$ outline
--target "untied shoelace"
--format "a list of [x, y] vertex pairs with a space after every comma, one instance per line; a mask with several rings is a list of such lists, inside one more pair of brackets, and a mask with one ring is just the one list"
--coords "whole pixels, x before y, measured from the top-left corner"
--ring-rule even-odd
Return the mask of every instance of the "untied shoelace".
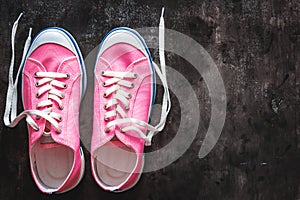
[[[61, 100], [64, 96], [63, 92], [57, 89], [62, 89], [66, 88], [66, 84], [56, 79], [60, 79], [61, 80], [69, 78], [68, 74], [59, 73], [53, 72], [38, 72], [34, 74], [34, 78], [39, 79], [36, 84], [36, 87], [40, 87], [36, 96], [38, 98], [43, 94], [48, 93], [48, 99], [39, 102], [36, 106], [37, 109], [33, 110], [26, 110], [21, 113], [17, 116], [17, 92], [18, 78], [20, 74], [26, 59], [26, 55], [31, 43], [31, 35], [32, 29], [30, 28], [28, 37], [25, 43], [24, 47], [23, 54], [16, 77], [15, 82], [13, 79], [13, 74], [15, 58], [15, 52], [14, 47], [15, 41], [15, 37], [19, 21], [23, 14], [22, 12], [14, 23], [11, 34], [12, 55], [11, 60], [9, 71], [8, 87], [6, 101], [6, 105], [3, 120], [5, 125], [9, 127], [14, 127], [18, 124], [21, 119], [26, 118], [27, 123], [31, 126], [34, 130], [39, 131], [40, 127], [37, 125], [32, 116], [36, 116], [36, 118], [43, 118], [55, 127], [56, 132], [60, 134], [61, 130], [58, 123], [62, 120], [61, 116], [57, 113], [52, 112], [53, 100], [59, 105], [60, 109], [64, 109]], [[38, 108], [46, 108], [43, 110], [38, 110]]]

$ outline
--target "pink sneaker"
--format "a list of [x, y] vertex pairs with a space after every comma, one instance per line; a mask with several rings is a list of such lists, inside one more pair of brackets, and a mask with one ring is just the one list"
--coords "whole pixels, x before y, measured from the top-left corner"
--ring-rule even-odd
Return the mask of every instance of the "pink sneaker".
[[[30, 164], [32, 175], [36, 184], [41, 191], [45, 193], [60, 193], [65, 192], [75, 187], [80, 181], [84, 173], [84, 156], [80, 145], [79, 122], [79, 112], [80, 102], [85, 90], [86, 82], [86, 74], [83, 60], [79, 48], [74, 39], [68, 32], [60, 28], [48, 28], [41, 31], [34, 39], [30, 46], [30, 34], [25, 45], [23, 58], [18, 74], [22, 69], [22, 96], [24, 111], [18, 116], [16, 116], [17, 95], [17, 79], [14, 84], [12, 79], [13, 65], [13, 61], [10, 68], [9, 83], [6, 109], [4, 117], [4, 121], [7, 126], [13, 127], [19, 122], [21, 118], [25, 117], [28, 124], [29, 142], [29, 150]], [[14, 49], [14, 38], [20, 16], [15, 23], [12, 32], [12, 48]], [[14, 50], [13, 55], [12, 60], [14, 60]]]
[[[106, 190], [111, 191], [118, 192], [126, 190], [134, 186], [138, 181], [143, 169], [144, 158], [143, 153], [144, 149], [144, 145], [151, 145], [151, 139], [155, 132], [162, 131], [171, 105], [166, 78], [165, 69], [163, 38], [164, 32], [164, 26], [163, 17], [161, 17], [160, 32], [160, 49], [162, 72], [152, 60], [148, 49], [142, 37], [135, 31], [129, 28], [122, 27], [114, 29], [107, 34], [100, 45], [95, 67], [94, 100], [94, 117], [93, 132], [91, 144], [91, 163], [92, 173], [99, 186]], [[152, 105], [155, 98], [155, 69], [161, 79], [164, 87], [164, 96], [161, 122], [155, 127], [148, 124]], [[147, 134], [147, 130], [151, 131]]]

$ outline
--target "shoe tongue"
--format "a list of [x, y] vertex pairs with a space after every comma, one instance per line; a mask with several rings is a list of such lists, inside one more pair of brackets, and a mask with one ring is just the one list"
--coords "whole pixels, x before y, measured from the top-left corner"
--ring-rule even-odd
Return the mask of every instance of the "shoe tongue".
[[53, 148], [61, 146], [61, 144], [57, 143], [54, 141], [49, 133], [44, 133], [40, 139], [40, 147], [43, 148]]
[[110, 144], [113, 146], [123, 147], [126, 146], [123, 142], [121, 142], [115, 135], [110, 141], [109, 145]]

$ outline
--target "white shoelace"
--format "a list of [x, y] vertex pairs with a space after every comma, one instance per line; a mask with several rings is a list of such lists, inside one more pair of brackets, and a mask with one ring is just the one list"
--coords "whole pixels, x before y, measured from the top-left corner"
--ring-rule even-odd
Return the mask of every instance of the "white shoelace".
[[[6, 126], [11, 127], [15, 127], [22, 118], [26, 117], [27, 122], [34, 130], [38, 131], [40, 128], [33, 119], [32, 116], [36, 116], [37, 119], [41, 117], [48, 121], [49, 125], [53, 125], [55, 128], [57, 133], [61, 132], [58, 121], [59, 122], [63, 119], [58, 113], [52, 112], [53, 102], [57, 103], [60, 109], [64, 109], [61, 100], [65, 95], [59, 90], [55, 88], [65, 89], [68, 86], [64, 83], [55, 79], [65, 79], [69, 77], [68, 74], [65, 74], [53, 72], [38, 72], [34, 74], [35, 79], [39, 79], [36, 84], [36, 87], [40, 87], [36, 96], [37, 99], [42, 95], [48, 93], [48, 99], [39, 102], [36, 106], [36, 110], [26, 110], [21, 113], [17, 116], [17, 92], [18, 78], [20, 74], [22, 68], [25, 63], [26, 54], [30, 46], [31, 40], [31, 35], [32, 29], [30, 28], [28, 37], [25, 43], [24, 47], [23, 54], [16, 77], [15, 82], [13, 79], [13, 75], [15, 56], [14, 47], [16, 31], [17, 31], [18, 23], [23, 14], [21, 13], [15, 22], [13, 26], [11, 36], [12, 54], [10, 66], [9, 71], [9, 83], [7, 93], [6, 106], [4, 115], [3, 119]], [[42, 108], [46, 108], [43, 110], [37, 110]], [[48, 134], [45, 131], [44, 134]]]
[[[121, 132], [131, 131], [132, 130], [138, 133], [140, 137], [144, 140], [146, 146], [150, 146], [151, 144], [152, 137], [163, 129], [165, 125], [167, 117], [171, 107], [171, 102], [168, 87], [166, 75], [165, 53], [164, 50], [164, 30], [165, 32], [164, 23], [164, 7], [160, 18], [159, 31], [159, 55], [160, 59], [161, 69], [154, 63], [155, 70], [162, 82], [164, 90], [162, 104], [162, 110], [161, 114], [160, 121], [155, 127], [143, 121], [133, 118], [127, 118], [125, 110], [129, 110], [129, 99], [131, 98], [131, 94], [124, 91], [121, 86], [128, 88], [132, 88], [134, 87], [133, 83], [128, 80], [137, 78], [137, 74], [130, 72], [124, 72], [106, 71], [102, 72], [102, 76], [110, 78], [102, 84], [106, 87], [111, 86], [104, 92], [104, 97], [106, 97], [113, 93], [112, 99], [108, 101], [104, 108], [106, 110], [111, 109], [105, 113], [104, 120], [108, 122], [104, 132], [109, 132], [110, 128], [114, 126], [118, 126], [126, 124], [131, 124], [131, 125], [120, 128]], [[149, 131], [147, 135], [144, 134], [138, 126], [142, 127]], [[110, 117], [116, 117], [118, 114], [121, 118], [116, 119], [109, 121]], [[124, 109], [120, 106], [123, 105]], [[120, 101], [123, 104], [119, 104]]]
[[[61, 116], [58, 113], [52, 112], [53, 101], [57, 103], [60, 109], [64, 109], [61, 100], [64, 96], [62, 92], [55, 88], [60, 88], [62, 89], [66, 87], [65, 83], [61, 82], [55, 79], [69, 78], [67, 74], [56, 73], [52, 72], [39, 72], [35, 74], [35, 78], [41, 79], [37, 83], [36, 87], [40, 87], [37, 94], [37, 98], [43, 94], [48, 93], [48, 99], [38, 103], [36, 107], [38, 109], [45, 107], [45, 110], [28, 110], [24, 111], [17, 116], [17, 92], [18, 78], [25, 61], [26, 54], [30, 46], [32, 29], [30, 28], [28, 37], [24, 46], [23, 54], [15, 82], [13, 79], [13, 73], [15, 57], [14, 50], [15, 37], [19, 21], [22, 16], [22, 12], [13, 25], [11, 38], [12, 50], [11, 64], [9, 70], [9, 83], [7, 93], [6, 106], [3, 120], [6, 126], [11, 127], [15, 127], [22, 118], [26, 117], [26, 121], [34, 130], [38, 131], [40, 128], [33, 119], [31, 115], [43, 118], [56, 128], [57, 133], [61, 132], [58, 122], [62, 120]], [[171, 108], [171, 104], [166, 75], [166, 71], [164, 45], [164, 7], [160, 18], [159, 33], [159, 51], [161, 70], [157, 64], [153, 63], [155, 70], [161, 80], [164, 89], [160, 121], [155, 127], [143, 121], [133, 118], [127, 118], [124, 110], [118, 103], [119, 100], [125, 107], [125, 109], [129, 109], [129, 98], [131, 98], [130, 94], [122, 90], [120, 86], [129, 88], [133, 87], [132, 82], [122, 79], [124, 78], [131, 79], [136, 78], [136, 73], [105, 71], [102, 75], [111, 78], [104, 82], [105, 86], [112, 86], [104, 93], [107, 95], [114, 93], [114, 98], [106, 104], [106, 109], [115, 106], [115, 109], [112, 110], [105, 113], [105, 120], [109, 120], [109, 118], [119, 114], [122, 118], [108, 122], [106, 129], [108, 130], [112, 127], [118, 125], [131, 123], [132, 125], [124, 127], [120, 130], [124, 132], [132, 130], [137, 132], [141, 138], [145, 140], [145, 145], [149, 146], [153, 136], [164, 128], [168, 114]], [[138, 127], [139, 125], [149, 131], [146, 136]]]

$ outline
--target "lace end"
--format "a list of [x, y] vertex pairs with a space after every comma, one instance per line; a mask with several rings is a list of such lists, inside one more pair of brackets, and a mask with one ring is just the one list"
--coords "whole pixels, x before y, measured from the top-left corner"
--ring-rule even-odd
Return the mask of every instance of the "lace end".
[[24, 12], [21, 12], [18, 17], [15, 23], [19, 21], [22, 16], [23, 16]]
[[154, 136], [154, 132], [150, 131], [145, 139], [145, 146], [151, 146], [152, 137]]
[[28, 37], [31, 37], [32, 33], [32, 28], [30, 26], [29, 30]]
[[151, 141], [146, 141], [145, 144], [145, 146], [151, 146]]
[[162, 7], [161, 17], [165, 16], [164, 15], [164, 7]]

